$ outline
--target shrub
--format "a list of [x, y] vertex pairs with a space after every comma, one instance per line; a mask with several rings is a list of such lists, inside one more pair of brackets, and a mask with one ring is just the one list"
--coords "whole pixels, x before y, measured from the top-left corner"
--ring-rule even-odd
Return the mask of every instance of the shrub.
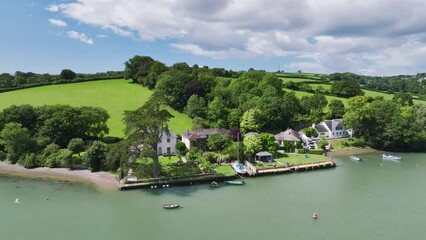
[[313, 154], [320, 155], [324, 154], [324, 150], [322, 149], [312, 149], [308, 151], [309, 154]]
[[33, 168], [40, 167], [40, 165], [37, 157], [34, 153], [30, 153], [21, 157], [18, 162], [20, 165], [26, 168]]
[[2, 161], [6, 160], [6, 153], [2, 151], [0, 151], [0, 161]]
[[218, 156], [219, 158], [218, 154], [211, 152], [207, 152], [203, 154], [203, 157], [209, 162], [213, 164], [214, 163], [218, 163]]

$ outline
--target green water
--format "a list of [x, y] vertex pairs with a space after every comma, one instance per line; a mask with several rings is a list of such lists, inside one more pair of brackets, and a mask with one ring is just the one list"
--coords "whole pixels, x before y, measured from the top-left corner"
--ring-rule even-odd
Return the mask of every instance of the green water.
[[[379, 154], [361, 155], [366, 160], [362, 162], [353, 162], [346, 157], [336, 158], [339, 167], [332, 169], [310, 172], [245, 179], [247, 184], [243, 186], [222, 186], [217, 189], [212, 189], [207, 185], [150, 190], [136, 190], [121, 192], [103, 192], [83, 185], [0, 176], [0, 239], [34, 240], [103, 239], [244, 239], [370, 239], [423, 239], [426, 232], [426, 154], [401, 154], [404, 160], [400, 162], [382, 161]], [[178, 203], [184, 205], [183, 209], [166, 210], [161, 207], [165, 203]], [[314, 211], [318, 213], [319, 219], [314, 221], [311, 217]], [[13, 203], [18, 196], [20, 200], [19, 204]]]

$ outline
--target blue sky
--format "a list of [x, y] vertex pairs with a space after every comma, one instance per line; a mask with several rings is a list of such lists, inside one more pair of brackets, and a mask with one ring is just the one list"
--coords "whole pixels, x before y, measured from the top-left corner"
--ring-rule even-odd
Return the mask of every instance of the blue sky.
[[245, 71], [251, 67], [271, 71], [281, 70], [325, 73], [350, 71], [361, 74], [376, 75], [413, 74], [426, 71], [426, 23], [423, 19], [426, 2], [418, 0], [372, 0], [368, 1], [356, 0], [234, 0], [159, 0], [155, 1], [143, 0], [37, 0], [5, 0], [0, 10], [0, 28], [2, 32], [0, 39], [0, 72], [30, 71], [40, 73], [58, 73], [65, 68], [84, 73], [114, 70], [123, 70], [125, 61], [135, 55], [147, 55], [168, 65], [183, 61], [187, 63]]

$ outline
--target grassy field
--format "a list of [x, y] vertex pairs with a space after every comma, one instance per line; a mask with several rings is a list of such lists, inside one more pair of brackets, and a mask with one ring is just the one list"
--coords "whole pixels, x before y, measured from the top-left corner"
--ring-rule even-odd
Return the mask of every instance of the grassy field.
[[306, 82], [308, 82], [317, 83], [318, 81], [312, 79], [298, 78], [285, 77], [281, 77], [281, 78], [284, 82], [285, 83], [291, 81], [295, 83]]
[[[314, 95], [314, 93], [310, 93], [301, 91], [297, 91], [289, 89], [283, 89], [286, 91], [291, 92], [291, 91], [295, 92], [296, 96], [299, 98], [303, 97], [304, 96], [310, 96]], [[332, 99], [337, 99], [342, 101], [345, 105], [348, 99], [339, 97], [331, 96], [329, 96], [325, 95], [326, 98], [329, 103]]]
[[[115, 80], [108, 80], [69, 84], [45, 86], [9, 92], [0, 93], [0, 111], [12, 105], [30, 104], [34, 106], [61, 104], [68, 104], [72, 106], [97, 106], [106, 109], [110, 115], [108, 126], [110, 130], [110, 135], [119, 137], [123, 136], [124, 125], [122, 121], [124, 111], [136, 109], [144, 104], [153, 92], [141, 86], [133, 84], [129, 81], [121, 79]], [[168, 109], [175, 117], [171, 119], [169, 126], [173, 132], [180, 134], [192, 127], [192, 120], [185, 115], [168, 108]]]

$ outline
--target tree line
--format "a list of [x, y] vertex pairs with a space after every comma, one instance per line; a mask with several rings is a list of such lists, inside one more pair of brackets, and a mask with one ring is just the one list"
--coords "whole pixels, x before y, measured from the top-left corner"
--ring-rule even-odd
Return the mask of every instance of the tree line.
[[[100, 148], [106, 149], [106, 144], [99, 141], [109, 132], [106, 123], [109, 117], [108, 113], [104, 109], [97, 107], [73, 107], [66, 105], [58, 105], [34, 107], [30, 105], [26, 105], [16, 106], [14, 105], [0, 112], [0, 160], [8, 160], [13, 163], [19, 162], [23, 166], [30, 168], [42, 166], [53, 167], [64, 166], [68, 166], [74, 163], [81, 164], [84, 159], [87, 166], [94, 170], [100, 170], [100, 162], [105, 158], [98, 154]], [[87, 149], [85, 159], [81, 158], [80, 153]], [[72, 155], [77, 153], [77, 157]]]
[[115, 71], [101, 72], [92, 74], [80, 73], [76, 73], [69, 69], [64, 69], [58, 74], [39, 74], [31, 72], [26, 72], [16, 71], [13, 75], [8, 73], [4, 73], [0, 74], [0, 92], [4, 91], [8, 91], [16, 89], [28, 88], [38, 86], [53, 84], [66, 83], [86, 81], [106, 79], [112, 79], [123, 78], [123, 71]]

